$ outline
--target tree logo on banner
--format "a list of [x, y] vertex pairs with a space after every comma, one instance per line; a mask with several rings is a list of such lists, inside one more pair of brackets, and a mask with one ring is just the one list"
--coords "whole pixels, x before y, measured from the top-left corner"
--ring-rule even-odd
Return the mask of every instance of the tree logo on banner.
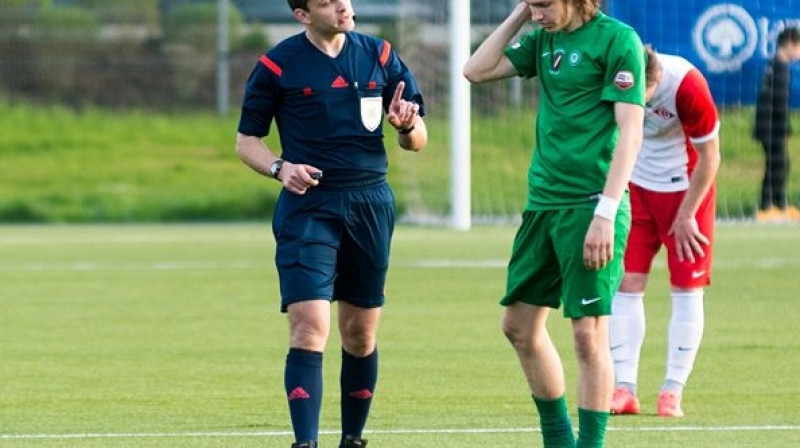
[[728, 3], [724, 3], [711, 6], [698, 18], [693, 31], [693, 44], [700, 57], [706, 64], [709, 71], [713, 73], [732, 72], [738, 71], [746, 61], [752, 57], [756, 49], [758, 41], [758, 30], [754, 19], [743, 7]]

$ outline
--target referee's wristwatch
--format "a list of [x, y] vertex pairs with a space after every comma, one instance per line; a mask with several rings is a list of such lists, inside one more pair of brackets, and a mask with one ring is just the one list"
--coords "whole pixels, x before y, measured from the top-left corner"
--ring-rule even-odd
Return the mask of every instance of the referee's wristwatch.
[[279, 180], [278, 176], [282, 167], [284, 160], [280, 159], [277, 159], [269, 166], [268, 170], [268, 174], [273, 178], [277, 180]]

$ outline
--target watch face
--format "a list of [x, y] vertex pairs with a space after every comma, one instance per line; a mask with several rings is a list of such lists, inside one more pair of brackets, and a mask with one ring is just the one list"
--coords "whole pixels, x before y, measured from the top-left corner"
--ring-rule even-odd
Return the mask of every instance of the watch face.
[[278, 172], [280, 171], [282, 164], [282, 160], [277, 160], [271, 164], [269, 168], [269, 172], [272, 177], [277, 177]]

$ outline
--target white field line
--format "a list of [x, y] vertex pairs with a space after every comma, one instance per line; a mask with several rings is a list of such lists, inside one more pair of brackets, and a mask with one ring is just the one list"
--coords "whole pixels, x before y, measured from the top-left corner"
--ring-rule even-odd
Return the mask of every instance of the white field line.
[[[115, 438], [222, 438], [245, 437], [285, 437], [293, 435], [291, 431], [255, 431], [251, 432], [173, 432], [105, 433], [40, 434], [0, 434], [0, 440], [53, 439], [92, 439]], [[609, 427], [607, 431], [631, 433], [654, 432], [751, 432], [800, 431], [800, 425], [746, 425], [742, 426], [676, 426], [621, 428]], [[450, 429], [409, 429], [367, 430], [365, 434], [482, 434], [505, 433], [524, 433], [541, 432], [538, 428], [457, 428]], [[326, 430], [320, 434], [338, 434], [338, 431]]]
[[239, 262], [199, 262], [177, 261], [167, 261], [132, 263], [124, 263], [74, 262], [27, 262], [12, 264], [0, 263], [0, 271], [12, 272], [19, 271], [28, 271], [32, 272], [45, 271], [107, 271], [111, 270], [118, 271], [176, 271], [187, 270], [262, 269], [271, 267], [270, 260], [265, 259], [264, 263], [243, 261]]
[[[246, 269], [258, 269], [271, 268], [270, 260], [266, 259], [262, 262], [248, 261], [214, 262], [170, 261], [144, 262], [115, 262], [107, 263], [85, 261], [65, 262], [26, 262], [18, 263], [0, 262], [0, 272], [75, 271], [106, 271], [110, 270], [121, 271], [162, 271]], [[505, 269], [508, 263], [507, 259], [426, 259], [391, 262], [391, 267], [398, 267], [428, 269]], [[723, 270], [747, 267], [765, 270], [795, 266], [800, 264], [800, 258], [793, 257], [787, 258], [730, 259], [715, 260], [714, 270]], [[666, 269], [665, 260], [657, 259], [653, 263], [654, 269]]]

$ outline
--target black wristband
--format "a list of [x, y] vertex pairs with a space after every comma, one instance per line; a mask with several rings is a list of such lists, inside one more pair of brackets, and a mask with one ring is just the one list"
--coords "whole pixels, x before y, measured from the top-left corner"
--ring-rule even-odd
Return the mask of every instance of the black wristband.
[[398, 133], [403, 135], [407, 135], [411, 133], [415, 128], [415, 125], [412, 125], [412, 126], [406, 129], [402, 129], [398, 130]]

